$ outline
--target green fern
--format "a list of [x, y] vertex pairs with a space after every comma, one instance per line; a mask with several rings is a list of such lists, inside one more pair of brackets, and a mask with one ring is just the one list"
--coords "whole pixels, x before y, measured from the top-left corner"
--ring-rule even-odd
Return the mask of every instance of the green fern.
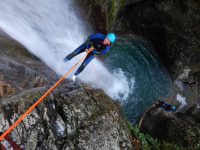
[[139, 147], [142, 149], [147, 150], [161, 150], [159, 149], [166, 150], [178, 150], [183, 148], [180, 148], [176, 145], [174, 145], [163, 140], [162, 141], [158, 141], [158, 139], [156, 138], [151, 137], [149, 134], [145, 134], [140, 132], [137, 123], [134, 127], [130, 122], [127, 122], [129, 128], [132, 135], [132, 137], [136, 137], [136, 139], [140, 141]]

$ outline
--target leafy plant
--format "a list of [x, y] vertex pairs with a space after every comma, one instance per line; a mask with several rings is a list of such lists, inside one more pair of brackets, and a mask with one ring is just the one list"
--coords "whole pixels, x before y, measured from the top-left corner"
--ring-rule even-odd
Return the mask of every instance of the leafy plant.
[[143, 150], [143, 149], [146, 150], [176, 150], [182, 149], [184, 148], [180, 148], [176, 145], [172, 145], [174, 144], [164, 141], [165, 140], [160, 141], [156, 138], [154, 138], [148, 134], [141, 133], [139, 129], [137, 123], [134, 127], [130, 122], [128, 122], [128, 126], [130, 130], [132, 136], [134, 140], [132, 140], [132, 146], [133, 144], [136, 148], [137, 146], [137, 145]]

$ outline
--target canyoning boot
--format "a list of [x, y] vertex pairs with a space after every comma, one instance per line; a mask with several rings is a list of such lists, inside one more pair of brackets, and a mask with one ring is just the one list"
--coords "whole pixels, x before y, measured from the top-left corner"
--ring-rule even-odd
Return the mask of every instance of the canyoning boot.
[[75, 80], [77, 76], [75, 75], [73, 75], [71, 79], [72, 81], [76, 81]]

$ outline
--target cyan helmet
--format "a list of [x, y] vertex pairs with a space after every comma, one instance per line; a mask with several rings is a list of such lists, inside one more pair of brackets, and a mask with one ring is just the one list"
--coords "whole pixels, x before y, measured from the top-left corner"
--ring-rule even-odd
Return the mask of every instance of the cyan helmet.
[[175, 109], [175, 106], [173, 106], [173, 109]]
[[109, 33], [108, 35], [107, 33], [107, 38], [113, 43], [115, 40], [115, 34], [113, 33]]

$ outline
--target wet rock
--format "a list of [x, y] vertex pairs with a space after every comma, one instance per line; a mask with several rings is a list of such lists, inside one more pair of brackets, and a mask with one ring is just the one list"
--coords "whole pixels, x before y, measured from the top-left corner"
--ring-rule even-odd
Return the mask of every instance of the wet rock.
[[[73, 92], [67, 92], [63, 95], [58, 93], [63, 93], [64, 89], [59, 92], [48, 94], [17, 126], [9, 133], [28, 149], [98, 149], [121, 149], [132, 149], [131, 140], [129, 137], [129, 131], [126, 125], [126, 120], [118, 103], [114, 101], [100, 89], [93, 89], [86, 84], [82, 84]], [[0, 115], [1, 131], [4, 131], [38, 99], [48, 90], [44, 86], [27, 91], [17, 96], [13, 97], [8, 101], [1, 105], [0, 110]], [[123, 142], [120, 146], [119, 141]]]
[[200, 62], [200, 53], [199, 49], [200, 31], [199, 27], [200, 25], [200, 12], [199, 1], [193, 0], [194, 1], [182, 0], [173, 1], [171, 0], [165, 0], [161, 1], [157, 0], [144, 0], [138, 3], [131, 4], [122, 8], [117, 17], [116, 27], [115, 25], [116, 30], [122, 30], [119, 32], [123, 32], [134, 33], [140, 35], [148, 39], [155, 47], [157, 52], [163, 61], [165, 65], [170, 73], [173, 80], [180, 79], [184, 79], [188, 77], [181, 74], [185, 74], [186, 70], [189, 71], [189, 74], [200, 71], [199, 60]]
[[199, 108], [195, 105], [188, 109], [188, 110], [185, 114], [179, 113], [175, 114], [172, 112], [168, 112], [163, 109], [159, 107], [156, 107], [155, 104], [154, 104], [147, 108], [147, 109], [144, 113], [140, 119], [139, 123], [139, 127], [140, 129], [143, 133], [147, 133], [154, 137], [158, 138], [159, 140], [163, 140], [179, 145], [183, 150], [183, 148], [188, 149], [188, 148], [193, 149], [198, 147], [198, 143], [200, 139], [200, 131], [199, 112]]
[[105, 34], [109, 33], [113, 29], [114, 23], [115, 25], [117, 15], [119, 10], [124, 6], [142, 1], [143, 0], [114, 0], [116, 1], [110, 0], [105, 1], [101, 0], [92, 1], [86, 0], [85, 0], [80, 2], [81, 4], [81, 8], [85, 9], [85, 11], [87, 18], [88, 22], [92, 22], [93, 28], [96, 32], [101, 32], [99, 33]]
[[52, 84], [53, 83], [58, 79], [58, 75], [37, 58], [28, 52], [24, 46], [14, 40], [5, 33], [4, 32], [0, 30], [0, 41], [1, 39], [0, 50], [1, 54], [0, 57], [0, 79], [1, 83], [0, 88], [1, 98], [3, 98], [10, 97], [13, 93], [18, 94], [23, 91], [29, 89], [38, 87], [43, 86], [48, 86], [48, 84]]

